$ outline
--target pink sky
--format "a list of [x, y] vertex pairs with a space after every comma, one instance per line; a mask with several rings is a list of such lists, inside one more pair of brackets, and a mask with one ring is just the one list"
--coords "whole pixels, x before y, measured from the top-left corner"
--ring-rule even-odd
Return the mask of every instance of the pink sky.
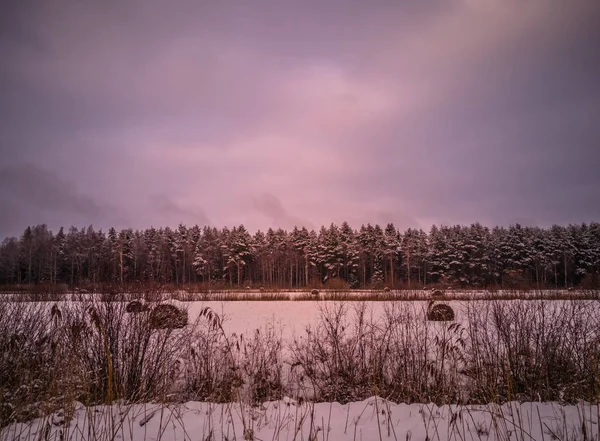
[[116, 226], [137, 228], [178, 224], [245, 225], [251, 230], [302, 225], [313, 227], [346, 220], [352, 224], [393, 222], [399, 227], [429, 227], [432, 223], [549, 224], [598, 220], [600, 213], [600, 123], [600, 58], [599, 3], [593, 0], [457, 1], [436, 2], [260, 2], [231, 4], [202, 2], [70, 2], [3, 5], [0, 42], [3, 59], [0, 65], [0, 154], [0, 236], [19, 233], [27, 224]]

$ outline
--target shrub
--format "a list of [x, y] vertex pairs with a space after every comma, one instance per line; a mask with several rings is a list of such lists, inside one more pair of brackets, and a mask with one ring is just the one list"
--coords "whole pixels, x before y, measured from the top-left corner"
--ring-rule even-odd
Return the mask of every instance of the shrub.
[[325, 288], [331, 290], [346, 291], [350, 289], [350, 285], [345, 280], [338, 278], [332, 278], [327, 280], [325, 284]]

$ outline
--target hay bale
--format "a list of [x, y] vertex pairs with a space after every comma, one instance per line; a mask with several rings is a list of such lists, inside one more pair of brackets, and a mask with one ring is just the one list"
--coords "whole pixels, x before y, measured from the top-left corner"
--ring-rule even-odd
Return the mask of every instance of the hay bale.
[[315, 295], [319, 295], [319, 291], [316, 289], [312, 289], [311, 292], [311, 294], [317, 296]]
[[263, 293], [265, 292], [265, 288], [261, 286], [259, 289], [260, 292]]
[[182, 328], [186, 326], [188, 322], [188, 315], [187, 311], [180, 309], [173, 305], [166, 304], [162, 304], [157, 306], [150, 312], [150, 327], [154, 329], [167, 329]]
[[246, 286], [246, 290], [251, 290], [251, 287], [250, 286]]
[[387, 287], [384, 287], [383, 291], [386, 292], [390, 292], [390, 288], [386, 286]]
[[432, 289], [431, 297], [434, 298], [439, 298], [444, 296], [444, 292], [443, 291], [438, 289], [434, 289], [433, 291]]
[[443, 304], [435, 304], [435, 306], [432, 302], [429, 306], [427, 313], [427, 319], [430, 321], [452, 321], [456, 318], [453, 310], [449, 305]]
[[126, 306], [126, 312], [132, 314], [134, 314], [144, 312], [149, 310], [149, 307], [145, 304], [138, 300], [136, 300], [129, 302]]

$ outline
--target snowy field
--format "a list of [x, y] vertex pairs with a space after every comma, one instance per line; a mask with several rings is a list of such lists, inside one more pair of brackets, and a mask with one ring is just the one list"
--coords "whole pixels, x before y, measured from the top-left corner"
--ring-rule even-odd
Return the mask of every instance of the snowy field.
[[[0, 440], [324, 440], [544, 440], [600, 441], [598, 421], [598, 402], [598, 355], [600, 347], [600, 302], [596, 300], [440, 300], [454, 310], [454, 321], [440, 322], [427, 320], [428, 301], [195, 301], [165, 300], [188, 313], [188, 326], [171, 332], [146, 329], [143, 315], [126, 314], [124, 302], [103, 302], [93, 293], [86, 297], [57, 302], [0, 302], [0, 328], [0, 334], [11, 334], [0, 346], [5, 352], [0, 361], [0, 375], [12, 381], [9, 370], [29, 365], [12, 361], [10, 357], [24, 355], [27, 364], [43, 353], [38, 370], [24, 373], [11, 390], [14, 406], [38, 406], [42, 399], [31, 404], [30, 395], [19, 404], [17, 396], [32, 376], [47, 373], [49, 404], [56, 395], [73, 397], [40, 418], [14, 418], [9, 425], [0, 421]], [[142, 379], [151, 374], [163, 378], [141, 405], [119, 397], [113, 405], [84, 406], [74, 397], [87, 394], [92, 402], [106, 402], [106, 370], [95, 371], [95, 364], [107, 365], [107, 358], [114, 361], [115, 374], [127, 378], [127, 370], [141, 362], [136, 387], [148, 387]], [[143, 360], [129, 356], [147, 334], [148, 356]], [[12, 322], [6, 311], [20, 312], [28, 320]], [[5, 393], [0, 404], [13, 406]], [[40, 335], [28, 343], [27, 333]], [[205, 381], [217, 386], [208, 391]], [[118, 396], [108, 385], [109, 396]], [[466, 406], [449, 403], [478, 403]]]
[[[284, 341], [288, 342], [304, 334], [307, 328], [314, 328], [321, 320], [324, 314], [341, 306], [345, 311], [344, 321], [347, 326], [351, 326], [359, 310], [364, 310], [367, 319], [373, 323], [380, 321], [391, 314], [409, 314], [412, 319], [435, 331], [446, 327], [445, 322], [431, 322], [426, 319], [428, 301], [418, 300], [408, 302], [380, 301], [212, 301], [188, 301], [166, 300], [162, 303], [172, 304], [188, 312], [190, 323], [195, 323], [199, 318], [201, 311], [208, 307], [220, 317], [223, 328], [229, 335], [249, 335], [258, 330], [270, 329]], [[449, 305], [455, 312], [455, 322], [466, 328], [469, 324], [469, 316], [485, 311], [489, 313], [489, 305], [499, 303], [489, 300], [473, 300], [465, 301], [440, 299], [435, 302]], [[65, 309], [99, 300], [97, 295], [89, 295], [83, 300], [69, 300], [58, 302], [35, 302], [50, 310], [55, 303]], [[528, 305], [545, 305], [551, 309], [559, 308], [571, 302], [563, 300], [532, 300], [524, 302]], [[600, 302], [595, 300], [575, 300], [576, 304], [587, 309], [597, 311], [600, 318]], [[522, 300], [505, 300], [498, 304], [504, 305], [519, 305]]]
[[499, 441], [551, 440], [590, 441], [599, 440], [598, 406], [582, 403], [565, 407], [555, 403], [508, 403], [504, 405], [468, 406], [448, 406], [395, 404], [377, 397], [372, 397], [364, 401], [345, 404], [333, 403], [300, 403], [288, 398], [254, 407], [237, 404], [217, 404], [194, 402], [168, 406], [155, 404], [101, 406], [89, 408], [77, 403], [68, 419], [63, 411], [28, 423], [10, 425], [0, 432], [0, 440], [50, 440], [55, 441], [84, 440], [179, 441], [206, 440], [223, 441], [227, 440], [368, 441], [372, 440]]
[[[196, 320], [201, 310], [209, 307], [223, 318], [223, 329], [232, 334], [249, 334], [258, 329], [269, 327], [274, 329], [286, 342], [303, 334], [307, 327], [314, 328], [321, 319], [323, 313], [341, 306], [346, 310], [345, 324], [352, 325], [358, 309], [365, 308], [366, 317], [373, 322], [381, 321], [387, 314], [408, 313], [417, 321], [434, 329], [445, 328], [445, 322], [429, 322], [426, 318], [428, 301], [399, 302], [363, 301], [359, 302], [343, 301], [304, 301], [300, 302], [280, 301], [255, 302], [249, 301], [221, 302], [217, 301], [195, 302], [182, 302], [172, 301], [171, 303], [188, 310], [191, 321]], [[450, 305], [455, 312], [455, 322], [467, 327], [469, 323], [469, 314], [475, 314], [479, 311], [484, 311], [491, 304], [488, 300], [462, 301], [442, 301], [438, 302]], [[579, 300], [578, 304], [597, 311], [600, 316], [600, 301]], [[543, 303], [552, 307], [561, 307], [567, 302], [560, 300], [544, 301]], [[508, 300], [502, 303], [517, 305], [519, 301]], [[532, 300], [531, 305], [540, 302]]]

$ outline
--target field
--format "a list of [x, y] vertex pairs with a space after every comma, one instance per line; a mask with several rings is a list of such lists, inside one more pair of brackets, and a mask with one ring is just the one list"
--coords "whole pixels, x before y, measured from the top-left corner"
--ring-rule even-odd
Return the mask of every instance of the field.
[[[140, 301], [141, 313], [129, 313], [128, 302], [134, 295], [115, 297], [81, 293], [60, 301], [30, 301], [39, 299], [6, 295], [0, 303], [0, 428], [0, 439], [282, 439], [296, 440], [385, 439], [550, 439], [599, 440], [598, 409], [599, 394], [600, 303], [595, 292], [553, 294], [540, 292], [519, 296], [505, 294], [501, 300], [490, 300], [491, 293], [452, 293], [435, 300], [452, 308], [453, 320], [428, 320], [428, 300], [392, 301], [397, 292], [386, 292], [370, 300], [348, 301], [349, 293], [322, 293], [311, 301], [296, 292], [286, 300], [255, 301], [223, 301], [224, 294], [201, 301], [175, 292]], [[150, 310], [158, 304], [170, 304], [187, 313], [187, 325], [173, 329], [157, 324]]]

